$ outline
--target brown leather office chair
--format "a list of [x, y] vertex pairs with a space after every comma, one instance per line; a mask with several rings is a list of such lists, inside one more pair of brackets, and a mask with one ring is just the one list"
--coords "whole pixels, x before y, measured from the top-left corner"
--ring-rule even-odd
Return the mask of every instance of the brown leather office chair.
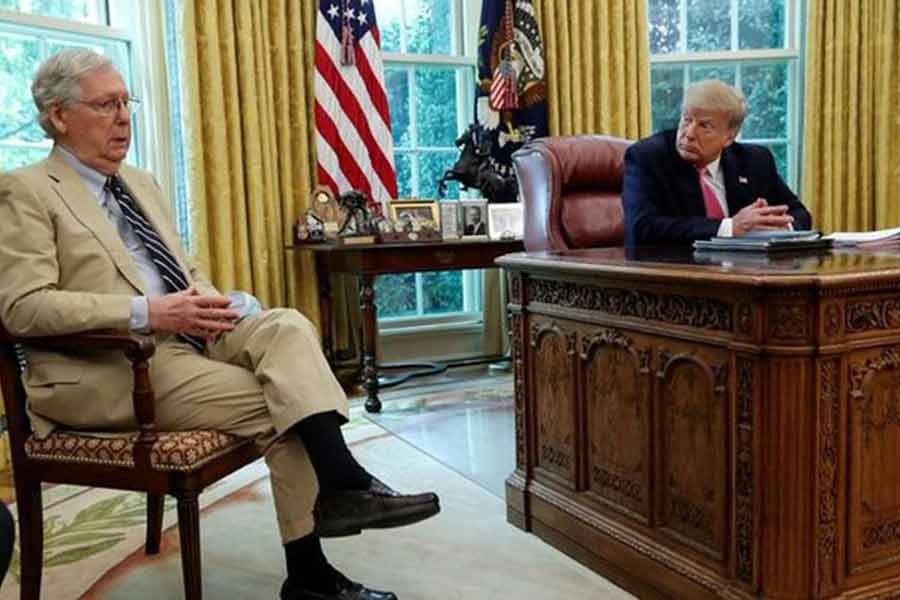
[[[55, 337], [19, 338], [12, 336], [0, 325], [0, 384], [6, 412], [19, 518], [21, 600], [39, 600], [43, 557], [42, 481], [147, 492], [147, 528], [145, 550], [149, 555], [159, 552], [165, 494], [176, 497], [185, 595], [188, 600], [200, 600], [202, 596], [198, 496], [204, 488], [258, 458], [260, 454], [253, 440], [211, 430], [170, 432], [157, 432], [154, 422], [154, 394], [150, 384], [148, 360], [155, 350], [152, 340], [122, 333], [94, 332]], [[135, 382], [132, 399], [139, 431], [128, 437], [102, 438], [60, 428], [44, 439], [34, 437], [25, 409], [26, 398], [21, 378], [25, 363], [21, 344], [64, 352], [91, 350], [122, 351], [132, 364]]]
[[624, 241], [624, 216], [621, 199], [625, 152], [633, 141], [602, 135], [580, 135], [541, 138], [531, 142], [516, 152], [513, 157], [525, 213], [524, 245], [527, 251], [552, 250], [622, 245]]

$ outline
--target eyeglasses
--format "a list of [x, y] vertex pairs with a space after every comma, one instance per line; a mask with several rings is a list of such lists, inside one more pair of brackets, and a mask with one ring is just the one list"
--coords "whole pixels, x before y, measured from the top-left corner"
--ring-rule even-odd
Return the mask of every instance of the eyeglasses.
[[130, 115], [135, 114], [140, 107], [140, 100], [136, 98], [114, 98], [109, 100], [92, 102], [77, 100], [74, 102], [86, 105], [98, 113], [104, 116], [111, 116], [115, 114], [123, 107]]

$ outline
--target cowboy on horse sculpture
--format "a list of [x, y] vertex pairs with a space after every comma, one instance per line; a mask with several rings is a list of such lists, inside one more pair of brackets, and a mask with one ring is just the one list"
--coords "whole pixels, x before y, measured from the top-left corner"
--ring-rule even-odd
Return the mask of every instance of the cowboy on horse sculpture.
[[439, 182], [438, 193], [442, 199], [446, 191], [446, 181], [459, 181], [463, 190], [472, 188], [481, 190], [482, 196], [493, 202], [513, 202], [517, 201], [518, 185], [514, 176], [502, 176], [490, 164], [490, 140], [480, 124], [475, 123], [470, 125], [466, 131], [454, 142], [460, 150], [460, 157], [451, 169], [447, 170]]

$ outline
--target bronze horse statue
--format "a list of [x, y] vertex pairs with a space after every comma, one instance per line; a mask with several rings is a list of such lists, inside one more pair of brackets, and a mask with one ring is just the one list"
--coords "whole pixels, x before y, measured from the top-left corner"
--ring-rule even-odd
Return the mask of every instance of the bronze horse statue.
[[491, 142], [481, 125], [473, 123], [454, 143], [460, 150], [460, 155], [453, 167], [445, 172], [439, 183], [438, 192], [442, 199], [446, 192], [446, 182], [451, 181], [459, 181], [463, 190], [472, 189], [479, 189], [484, 197], [491, 202], [513, 202], [517, 201], [518, 187], [515, 176], [502, 176], [492, 167], [489, 161]]

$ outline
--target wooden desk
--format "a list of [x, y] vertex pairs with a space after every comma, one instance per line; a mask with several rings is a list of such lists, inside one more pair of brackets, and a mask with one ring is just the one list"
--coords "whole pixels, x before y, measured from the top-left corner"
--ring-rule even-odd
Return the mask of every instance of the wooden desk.
[[508, 519], [644, 598], [896, 598], [900, 588], [900, 253], [836, 253], [810, 257], [704, 259], [687, 251], [606, 249], [558, 254], [515, 254], [497, 260], [511, 275], [517, 466], [507, 482]]
[[360, 303], [363, 319], [363, 375], [368, 397], [365, 405], [368, 412], [380, 412], [381, 403], [378, 397], [378, 370], [376, 362], [377, 330], [376, 300], [374, 285], [375, 275], [495, 267], [494, 260], [499, 256], [524, 249], [521, 241], [483, 241], [452, 241], [406, 244], [335, 245], [331, 244], [298, 245], [294, 248], [314, 251], [319, 294], [324, 352], [329, 361], [333, 360], [332, 317], [332, 295], [329, 278], [331, 273], [343, 273], [358, 276], [360, 283]]

